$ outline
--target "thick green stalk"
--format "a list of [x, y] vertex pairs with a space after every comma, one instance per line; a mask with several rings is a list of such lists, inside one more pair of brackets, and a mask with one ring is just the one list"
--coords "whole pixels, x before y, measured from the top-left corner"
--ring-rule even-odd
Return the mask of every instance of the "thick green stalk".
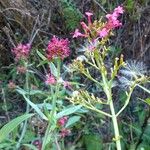
[[111, 112], [111, 116], [113, 124], [113, 125], [115, 136], [114, 140], [116, 143], [117, 150], [121, 150], [121, 146], [120, 137], [118, 124], [117, 119], [117, 115], [116, 115], [114, 106], [112, 98], [111, 85], [110, 87], [106, 81], [106, 78], [103, 74], [102, 76], [104, 84], [104, 90], [105, 92], [109, 103], [108, 103], [110, 107]]
[[111, 112], [111, 116], [113, 124], [115, 136], [115, 139], [114, 139], [116, 143], [116, 146], [117, 150], [121, 150], [121, 146], [120, 137], [118, 125], [117, 118], [114, 107], [112, 97], [112, 93], [111, 89], [112, 85], [111, 84], [108, 80], [106, 75], [103, 69], [102, 70], [103, 65], [100, 65], [104, 63], [102, 61], [101, 64], [97, 58], [97, 62], [99, 67], [101, 71], [102, 78], [103, 84], [103, 89], [107, 97], [107, 100], [110, 107]]
[[114, 139], [116, 143], [117, 150], [121, 150], [121, 146], [120, 137], [118, 125], [117, 119], [117, 115], [116, 115], [114, 106], [112, 98], [111, 85], [110, 87], [106, 81], [106, 78], [103, 74], [102, 76], [104, 84], [104, 90], [105, 92], [109, 103], [108, 103], [110, 107], [111, 112], [111, 116], [113, 124], [115, 136], [115, 139]]
[[120, 137], [118, 125], [117, 118], [117, 116], [116, 116], [114, 107], [113, 102], [114, 101], [110, 100], [110, 108], [112, 116], [113, 128], [114, 126], [115, 139], [114, 140], [116, 143], [117, 150], [121, 150], [121, 146]]

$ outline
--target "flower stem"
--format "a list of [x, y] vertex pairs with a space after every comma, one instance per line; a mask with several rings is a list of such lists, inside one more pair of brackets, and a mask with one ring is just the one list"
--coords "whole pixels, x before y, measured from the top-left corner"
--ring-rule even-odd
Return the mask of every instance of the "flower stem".
[[[51, 136], [50, 133], [55, 130], [55, 123], [56, 119], [55, 121], [56, 111], [56, 103], [58, 95], [60, 85], [58, 84], [60, 83], [56, 83], [55, 89], [55, 93], [50, 93], [53, 95], [52, 104], [52, 109], [50, 113], [50, 116], [47, 129], [46, 128], [46, 132], [43, 140], [42, 149], [40, 150], [45, 150], [45, 148], [47, 144], [48, 138], [52, 137]], [[57, 65], [57, 81], [60, 77], [60, 66], [61, 64], [59, 59], [58, 58]], [[51, 86], [51, 92], [53, 91]], [[49, 141], [50, 143], [50, 140]]]
[[110, 108], [112, 116], [112, 120], [114, 128], [115, 137], [114, 141], [115, 139], [117, 150], [121, 150], [121, 146], [120, 137], [118, 125], [117, 118], [117, 116], [116, 116], [114, 107], [113, 102], [114, 101], [110, 100]]
[[114, 106], [112, 98], [112, 92], [111, 90], [112, 86], [108, 80], [106, 75], [102, 69], [101, 65], [99, 65], [101, 70], [102, 79], [103, 83], [103, 89], [107, 97], [107, 100], [110, 107], [111, 112], [111, 116], [113, 124], [115, 136], [114, 141], [115, 139], [116, 145], [117, 150], [121, 150], [121, 146], [120, 137], [118, 125], [117, 119], [117, 115], [116, 115]]
[[[27, 127], [27, 120], [25, 120], [21, 134], [21, 135], [16, 146], [17, 149], [19, 149], [22, 141], [25, 135]], [[29, 74], [27, 69], [26, 73], [26, 77], [25, 86], [26, 91], [30, 92], [29, 91]], [[30, 107], [28, 103], [27, 102], [26, 111], [25, 113], [28, 114], [29, 112]], [[29, 95], [26, 96], [29, 98]], [[27, 64], [25, 64], [26, 66], [27, 68]]]

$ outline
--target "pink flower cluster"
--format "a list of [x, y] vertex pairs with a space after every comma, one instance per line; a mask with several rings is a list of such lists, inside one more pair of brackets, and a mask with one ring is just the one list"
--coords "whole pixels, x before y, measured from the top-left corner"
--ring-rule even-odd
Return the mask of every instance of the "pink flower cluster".
[[79, 32], [79, 29], [76, 29], [73, 35], [73, 38], [81, 37], [85, 37], [84, 38], [91, 36], [89, 35], [92, 35], [92, 31], [95, 31], [97, 35], [96, 35], [99, 39], [99, 37], [102, 38], [106, 37], [112, 29], [116, 28], [122, 25], [122, 23], [118, 20], [118, 16], [119, 18], [120, 14], [123, 14], [124, 10], [123, 11], [123, 7], [119, 6], [116, 8], [115, 8], [113, 13], [111, 14], [107, 14], [106, 17], [108, 19], [104, 26], [104, 28], [103, 26], [100, 30], [96, 28], [98, 27], [93, 24], [91, 20], [91, 17], [93, 14], [89, 12], [84, 13], [87, 15], [88, 22], [88, 26], [86, 23], [82, 22], [80, 23], [82, 27], [82, 28], [84, 31], [84, 33]]
[[17, 72], [21, 74], [22, 74], [26, 73], [27, 69], [26, 67], [22, 66], [18, 66], [17, 68]]
[[32, 144], [39, 150], [43, 149], [42, 148], [42, 141], [37, 139], [38, 140], [33, 141]]
[[26, 58], [30, 55], [29, 54], [31, 47], [31, 45], [29, 44], [18, 44], [16, 47], [11, 50], [12, 52], [15, 56], [15, 60], [18, 61], [22, 59], [28, 59]]
[[57, 121], [57, 124], [61, 127], [63, 128], [60, 130], [60, 134], [61, 138], [63, 138], [69, 135], [71, 131], [69, 130], [71, 129], [64, 128], [64, 127], [68, 120], [68, 118], [69, 117], [65, 116], [61, 118]]
[[60, 134], [61, 138], [63, 138], [67, 136], [71, 133], [70, 129], [64, 128], [62, 130], [61, 128]]
[[56, 83], [56, 80], [54, 76], [50, 74], [48, 74], [46, 75], [46, 79], [45, 83], [48, 85], [52, 85]]
[[68, 118], [69, 117], [65, 116], [61, 118], [57, 121], [57, 124], [62, 127], [65, 125], [68, 120]]
[[67, 81], [64, 81], [63, 84], [64, 88], [69, 89], [73, 88], [71, 87], [71, 83]]
[[90, 30], [89, 26], [92, 24], [91, 17], [93, 14], [90, 12], [86, 12], [85, 14], [87, 15], [88, 21], [88, 25], [87, 25], [83, 22], [80, 23], [82, 27], [82, 29], [83, 29], [85, 33], [84, 34], [79, 32], [79, 29], [76, 29], [73, 35], [73, 38], [82, 37], [88, 37]]
[[111, 30], [122, 25], [122, 23], [118, 20], [118, 16], [119, 18], [120, 14], [123, 14], [124, 10], [123, 11], [123, 7], [119, 6], [116, 8], [115, 8], [113, 13], [111, 14], [107, 14], [106, 17], [108, 20], [103, 28], [99, 31], [98, 31], [100, 38], [104, 38], [105, 37], [109, 34], [110, 30]]
[[69, 56], [70, 52], [69, 45], [69, 40], [67, 39], [59, 39], [54, 36], [53, 37], [51, 40], [52, 41], [49, 41], [47, 49], [47, 58], [50, 60], [55, 59], [53, 58], [58, 57], [62, 59], [63, 59]]

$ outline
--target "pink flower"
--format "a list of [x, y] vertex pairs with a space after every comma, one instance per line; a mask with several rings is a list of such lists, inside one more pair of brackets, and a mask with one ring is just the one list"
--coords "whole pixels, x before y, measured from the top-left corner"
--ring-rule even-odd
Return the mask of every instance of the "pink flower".
[[117, 20], [118, 14], [114, 13], [112, 14], [107, 14], [106, 17], [108, 20]]
[[86, 35], [79, 32], [79, 28], [78, 30], [77, 28], [73, 34], [73, 38], [82, 37], [86, 37]]
[[16, 84], [12, 81], [9, 81], [8, 88], [11, 89], [15, 89], [16, 88]]
[[71, 133], [70, 129], [63, 128], [62, 130], [61, 128], [60, 135], [62, 138], [63, 138], [67, 136]]
[[110, 31], [111, 30], [118, 27], [122, 25], [122, 24], [118, 19], [118, 18], [120, 15], [121, 14], [124, 12], [123, 8], [121, 6], [117, 6], [119, 7], [115, 8], [113, 13], [111, 14], [107, 14], [106, 17], [108, 20], [103, 28], [99, 31], [98, 31], [100, 38], [103, 38], [107, 36]]
[[64, 88], [68, 89], [66, 88], [71, 89], [71, 83], [67, 81], [65, 81], [63, 82]]
[[37, 90], [39, 88], [35, 85], [31, 84], [31, 89], [33, 90]]
[[67, 39], [59, 39], [54, 36], [53, 37], [51, 40], [52, 41], [49, 41], [47, 49], [47, 58], [50, 60], [55, 59], [53, 58], [58, 57], [62, 59], [63, 59], [69, 56], [70, 52], [69, 45], [69, 40]]
[[118, 7], [114, 9], [114, 13], [115, 12], [119, 14], [123, 14], [124, 10], [122, 6], [118, 6]]
[[89, 32], [90, 30], [88, 26], [83, 22], [80, 23], [82, 27], [85, 32]]
[[66, 123], [68, 121], [68, 117], [67, 116], [63, 116], [65, 117], [60, 118], [57, 123], [59, 126], [63, 127]]
[[92, 24], [91, 17], [93, 14], [94, 13], [88, 12], [84, 13], [87, 15], [88, 19], [88, 23], [89, 25]]
[[48, 74], [47, 76], [46, 74], [46, 79], [45, 83], [48, 85], [52, 85], [56, 83], [56, 81], [53, 75]]
[[110, 31], [105, 28], [104, 28], [100, 31], [99, 32], [99, 36], [102, 38], [106, 37], [108, 34], [109, 32]]
[[17, 68], [17, 72], [22, 74], [26, 73], [27, 69], [26, 67], [22, 66], [18, 66]]
[[41, 150], [42, 146], [42, 144], [41, 140], [35, 140], [35, 142], [34, 140], [32, 144], [39, 150]]
[[28, 59], [26, 58], [30, 55], [29, 54], [31, 47], [31, 45], [29, 44], [18, 44], [16, 47], [11, 50], [12, 52], [15, 56], [15, 60], [17, 61], [21, 59]]

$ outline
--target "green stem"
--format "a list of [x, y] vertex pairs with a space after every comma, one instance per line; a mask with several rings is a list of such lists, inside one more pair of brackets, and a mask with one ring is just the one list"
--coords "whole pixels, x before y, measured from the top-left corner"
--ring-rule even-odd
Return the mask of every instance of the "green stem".
[[[48, 137], [49, 139], [50, 137], [50, 132], [51, 132], [56, 128], [52, 128], [55, 126], [53, 126], [55, 122], [53, 122], [55, 118], [56, 112], [56, 103], [59, 90], [59, 85], [60, 87], [59, 83], [56, 83], [55, 89], [55, 93], [54, 94], [52, 93], [50, 94], [53, 94], [52, 106], [52, 109], [50, 115], [48, 126], [46, 130], [46, 131], [43, 142], [42, 147], [42, 149], [40, 150], [44, 150], [47, 144]], [[60, 67], [61, 63], [59, 59], [58, 58], [57, 65], [57, 74], [58, 72], [57, 77], [57, 81], [60, 77]], [[53, 91], [51, 88], [51, 92]]]
[[[121, 150], [121, 144], [119, 130], [117, 119], [117, 115], [116, 115], [113, 102], [112, 97], [111, 87], [107, 84], [105, 84], [104, 88], [106, 89], [104, 90], [106, 94], [109, 104], [111, 112], [111, 116], [113, 124], [114, 132], [115, 136], [114, 141], [116, 142], [116, 146], [117, 150]], [[102, 76], [104, 80], [105, 82], [105, 76]]]
[[114, 139], [116, 143], [117, 150], [121, 150], [121, 146], [120, 137], [119, 130], [118, 126], [117, 117], [115, 113], [113, 102], [114, 101], [110, 100], [110, 108], [112, 116], [113, 128], [114, 126], [115, 139]]
[[117, 116], [119, 116], [124, 109], [126, 108], [129, 103], [132, 93], [136, 85], [134, 84], [130, 90], [129, 95], [128, 93], [127, 98], [124, 105], [123, 106], [116, 115]]
[[6, 99], [5, 95], [5, 91], [2, 87], [2, 92], [4, 104], [6, 114], [8, 122], [10, 121], [10, 119], [8, 111]]
[[118, 125], [117, 118], [115, 111], [113, 102], [112, 97], [112, 93], [111, 89], [112, 87], [110, 83], [110, 81], [109, 83], [107, 77], [102, 68], [103, 67], [102, 63], [103, 64], [102, 60], [99, 61], [97, 57], [96, 60], [101, 71], [101, 73], [103, 84], [103, 89], [107, 97], [107, 101], [110, 107], [111, 112], [111, 116], [113, 124], [114, 129], [115, 139], [114, 139], [116, 143], [116, 146], [117, 150], [121, 150], [121, 146], [120, 137]]
[[88, 103], [85, 102], [85, 105], [82, 105], [85, 107], [99, 113], [104, 115], [108, 117], [112, 117], [110, 114], [100, 110], [96, 108], [92, 105]]
[[[16, 147], [18, 149], [19, 149], [22, 141], [25, 135], [27, 128], [27, 122], [29, 121], [25, 120], [23, 127], [22, 132], [19, 139], [17, 144]], [[29, 74], [27, 69], [26, 74], [26, 78], [25, 87], [27, 92], [29, 92]], [[26, 114], [30, 113], [29, 112], [30, 107], [28, 103], [27, 102], [26, 110]], [[28, 65], [26, 63], [25, 65], [26, 69]], [[27, 98], [29, 98], [29, 95], [27, 95]]]
[[42, 150], [44, 150], [47, 144], [47, 139], [50, 138], [49, 135], [52, 130], [55, 130], [51, 127], [53, 126], [53, 121], [55, 118], [56, 109], [56, 105], [57, 95], [59, 90], [59, 86], [57, 83], [55, 93], [53, 97], [52, 107], [52, 111], [51, 111], [49, 120], [48, 127], [47, 127], [43, 142], [42, 146]]
[[47, 137], [48, 139], [51, 129], [51, 122], [49, 120], [48, 126], [45, 133], [44, 140], [43, 141], [41, 150], [44, 150], [46, 146], [47, 142]]

